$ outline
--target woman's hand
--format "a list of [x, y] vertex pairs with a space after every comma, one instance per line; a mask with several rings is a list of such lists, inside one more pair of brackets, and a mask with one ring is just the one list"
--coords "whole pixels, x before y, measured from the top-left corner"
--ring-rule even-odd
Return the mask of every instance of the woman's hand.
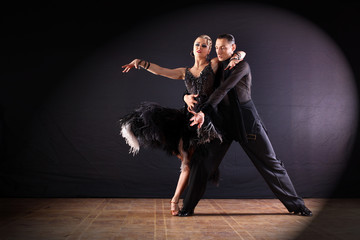
[[234, 67], [245, 58], [246, 54], [244, 51], [239, 51], [235, 53], [234, 53], [228, 65], [227, 66], [224, 70], [231, 69]]
[[187, 108], [190, 113], [191, 109], [192, 111], [195, 105], [196, 104], [198, 103], [195, 98], [198, 97], [198, 94], [192, 94], [188, 95], [184, 95], [184, 102], [187, 104], [188, 108]]
[[233, 59], [233, 61], [232, 59], [224, 70], [231, 69], [237, 65], [238, 63], [242, 61], [242, 60]]
[[121, 72], [125, 73], [129, 72], [134, 66], [137, 70], [138, 69], [140, 61], [142, 60], [138, 59], [135, 59], [130, 63], [122, 66], [122, 68], [126, 68]]

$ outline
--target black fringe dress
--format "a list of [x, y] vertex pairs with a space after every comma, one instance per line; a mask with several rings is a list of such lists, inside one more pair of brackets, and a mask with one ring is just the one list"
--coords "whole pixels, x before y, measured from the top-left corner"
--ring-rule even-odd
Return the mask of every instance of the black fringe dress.
[[[139, 107], [132, 112], [126, 115], [120, 119], [121, 135], [125, 138], [126, 142], [130, 147], [130, 151], [133, 155], [137, 154], [141, 147], [148, 147], [162, 149], [169, 154], [174, 155], [180, 154], [179, 147], [186, 152], [199, 146], [216, 138], [222, 140], [220, 132], [210, 120], [206, 120], [202, 127], [198, 130], [197, 126], [190, 126], [190, 119], [193, 115], [187, 111], [186, 107], [179, 109], [168, 108], [152, 102], [142, 102]], [[215, 84], [215, 76], [210, 62], [203, 70], [199, 77], [195, 77], [187, 68], [185, 75], [185, 85], [188, 94], [200, 94], [197, 98], [198, 106], [205, 102], [214, 90]]]

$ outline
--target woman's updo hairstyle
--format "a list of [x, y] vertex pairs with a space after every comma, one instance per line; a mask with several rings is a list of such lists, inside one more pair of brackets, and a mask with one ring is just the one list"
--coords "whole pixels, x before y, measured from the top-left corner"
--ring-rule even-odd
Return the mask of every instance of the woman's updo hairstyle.
[[[211, 51], [212, 45], [212, 39], [207, 35], [201, 35], [199, 36], [195, 39], [200, 38], [207, 40], [207, 43]], [[193, 58], [194, 56], [194, 54], [192, 50], [190, 53], [190, 54]]]
[[202, 35], [198, 36], [198, 38], [202, 38], [207, 40], [207, 43], [210, 49], [212, 48], [212, 39], [207, 35]]

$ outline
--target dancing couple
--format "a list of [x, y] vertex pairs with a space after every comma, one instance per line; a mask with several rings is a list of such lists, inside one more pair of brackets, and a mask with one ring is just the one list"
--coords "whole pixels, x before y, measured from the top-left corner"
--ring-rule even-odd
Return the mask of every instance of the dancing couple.
[[[130, 147], [130, 152], [136, 154], [141, 147], [161, 148], [171, 155], [176, 155], [181, 161], [181, 171], [174, 195], [171, 201], [171, 215], [184, 217], [193, 215], [196, 206], [204, 194], [209, 180], [217, 182], [219, 178], [219, 172], [218, 168], [232, 141], [237, 141], [241, 146], [265, 180], [275, 195], [290, 212], [304, 216], [311, 216], [312, 212], [306, 207], [302, 198], [298, 196], [283, 164], [276, 156], [264, 126], [251, 99], [251, 74], [249, 64], [243, 60], [246, 54], [242, 51], [236, 52], [235, 38], [230, 34], [223, 34], [218, 36], [215, 46], [217, 57], [210, 60], [209, 56], [212, 46], [212, 39], [206, 35], [199, 36], [194, 42], [191, 54], [194, 58], [194, 65], [190, 68], [167, 69], [144, 60], [136, 59], [130, 63], [123, 66], [123, 72], [127, 72], [134, 68], [142, 68], [154, 74], [173, 79], [181, 79], [185, 81], [186, 91], [184, 98], [187, 107], [179, 109], [166, 108], [155, 103], [145, 102], [132, 112], [120, 119], [121, 133]], [[178, 206], [179, 198], [187, 186], [188, 190], [183, 202], [181, 211]]]

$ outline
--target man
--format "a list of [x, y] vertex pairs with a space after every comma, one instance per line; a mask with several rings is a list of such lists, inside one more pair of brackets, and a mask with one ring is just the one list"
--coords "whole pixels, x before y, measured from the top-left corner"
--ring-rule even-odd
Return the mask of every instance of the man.
[[[195, 207], [203, 195], [206, 188], [208, 177], [216, 170], [233, 140], [239, 142], [241, 146], [265, 180], [277, 198], [284, 204], [288, 211], [305, 216], [312, 216], [312, 212], [306, 207], [302, 198], [298, 196], [283, 164], [281, 160], [277, 159], [271, 143], [269, 139], [265, 128], [251, 99], [251, 85], [252, 79], [249, 65], [246, 61], [242, 61], [232, 69], [223, 69], [227, 65], [236, 48], [234, 37], [230, 34], [223, 34], [217, 38], [215, 47], [218, 58], [221, 63], [219, 67], [220, 77], [220, 84], [207, 101], [200, 109], [198, 113], [193, 112], [192, 125], [202, 126], [205, 117], [209, 117], [213, 122], [219, 124], [224, 133], [224, 141], [221, 143], [215, 140], [205, 145], [206, 151], [202, 151], [202, 147], [198, 148], [193, 155], [190, 175], [188, 192], [184, 199], [184, 203], [183, 207], [179, 213], [179, 216], [188, 216], [192, 215]], [[183, 98], [189, 106], [194, 104], [194, 96], [189, 95]]]

